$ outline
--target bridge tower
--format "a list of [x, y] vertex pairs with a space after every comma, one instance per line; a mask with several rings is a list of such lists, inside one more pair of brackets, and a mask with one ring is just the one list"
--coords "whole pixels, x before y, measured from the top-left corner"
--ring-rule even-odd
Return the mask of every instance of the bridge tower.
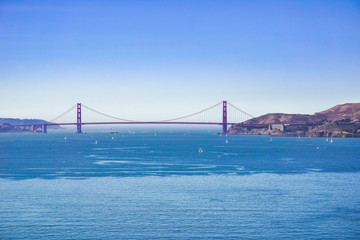
[[77, 103], [77, 133], [80, 133], [78, 134], [82, 133], [81, 126], [82, 125], [81, 120], [81, 103]]
[[223, 101], [223, 119], [222, 128], [223, 126], [222, 134], [226, 134], [227, 132], [227, 101]]

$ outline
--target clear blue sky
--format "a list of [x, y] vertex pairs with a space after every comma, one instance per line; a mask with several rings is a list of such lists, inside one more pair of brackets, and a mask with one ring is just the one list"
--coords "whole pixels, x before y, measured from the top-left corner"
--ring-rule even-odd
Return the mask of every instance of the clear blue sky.
[[116, 116], [139, 119], [159, 119], [192, 113], [223, 100], [227, 100], [255, 116], [271, 112], [302, 113], [312, 113], [346, 102], [360, 102], [360, 1], [341, 0], [261, 1], [254, 0], [214, 1], [168, 1], [164, 0], [154, 1], [91, 1], [87, 0], [71, 1], [11, 1], [1, 0], [0, 5], [0, 117], [38, 118], [51, 119], [77, 102], [81, 102], [91, 107]]

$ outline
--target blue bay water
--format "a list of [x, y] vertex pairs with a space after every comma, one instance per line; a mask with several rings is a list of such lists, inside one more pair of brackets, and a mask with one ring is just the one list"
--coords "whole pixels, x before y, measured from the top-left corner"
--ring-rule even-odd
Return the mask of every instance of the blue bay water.
[[[135, 134], [127, 132], [112, 134], [106, 132], [77, 135], [72, 133], [26, 134], [0, 134], [0, 239], [280, 239], [360, 239], [360, 139], [334, 139], [332, 144], [324, 138], [272, 138], [265, 136], [219, 136], [210, 132], [187, 131], [161, 132], [143, 131]], [[203, 154], [198, 153], [199, 146], [204, 150]]]

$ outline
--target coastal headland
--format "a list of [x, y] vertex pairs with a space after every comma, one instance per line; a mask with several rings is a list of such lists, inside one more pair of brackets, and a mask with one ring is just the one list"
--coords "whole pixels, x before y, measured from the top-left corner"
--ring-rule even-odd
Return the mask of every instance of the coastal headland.
[[283, 136], [296, 136], [319, 137], [360, 137], [360, 103], [348, 103], [344, 104], [338, 105], [324, 111], [312, 114], [295, 114], [275, 113], [271, 113], [263, 115], [233, 126], [228, 131], [229, 134], [238, 135], [260, 135]]

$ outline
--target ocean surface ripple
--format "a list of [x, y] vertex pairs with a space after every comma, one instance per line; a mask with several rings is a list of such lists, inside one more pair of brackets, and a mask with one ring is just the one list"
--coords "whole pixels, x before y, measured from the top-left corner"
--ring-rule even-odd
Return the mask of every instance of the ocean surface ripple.
[[[99, 133], [78, 135], [67, 133], [31, 134], [0, 134], [0, 239], [293, 239], [360, 239], [360, 231], [360, 139], [336, 139], [331, 143], [322, 138], [271, 138], [264, 136], [221, 136], [206, 132], [145, 133], [133, 134], [124, 133], [113, 135], [109, 133]], [[200, 146], [204, 153], [199, 153]]]

